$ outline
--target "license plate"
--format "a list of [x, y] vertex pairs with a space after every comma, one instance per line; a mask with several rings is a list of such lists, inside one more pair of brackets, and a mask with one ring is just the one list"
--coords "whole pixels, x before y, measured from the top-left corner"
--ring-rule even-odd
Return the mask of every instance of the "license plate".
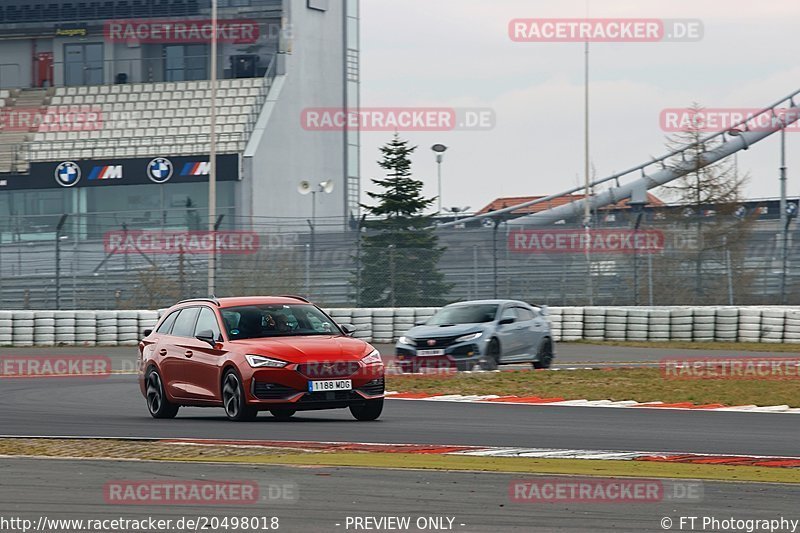
[[420, 356], [442, 356], [446, 353], [444, 349], [431, 349], [429, 350], [418, 350], [417, 355]]
[[308, 391], [311, 392], [338, 391], [345, 391], [352, 390], [352, 380], [326, 380], [324, 381], [310, 381], [308, 384]]

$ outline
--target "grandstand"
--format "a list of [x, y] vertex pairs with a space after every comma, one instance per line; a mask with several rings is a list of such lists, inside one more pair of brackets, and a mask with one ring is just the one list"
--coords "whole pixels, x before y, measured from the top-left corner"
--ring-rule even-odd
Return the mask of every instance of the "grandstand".
[[[72, 1], [0, 0], [0, 118], [0, 217], [37, 217], [66, 213], [84, 216], [107, 211], [116, 213], [119, 224], [141, 219], [140, 208], [169, 210], [186, 204], [198, 209], [208, 206], [207, 181], [211, 126], [210, 43], [196, 38], [210, 31], [210, 0], [138, 0]], [[358, 58], [357, 33], [358, 0], [219, 0], [220, 36], [218, 66], [216, 138], [218, 155], [219, 208], [242, 219], [253, 216], [306, 217], [313, 207], [296, 193], [300, 180], [332, 179], [338, 193], [319, 200], [318, 215], [347, 219], [357, 214], [359, 193], [358, 132], [311, 132], [303, 129], [300, 118], [304, 109], [312, 107], [350, 107], [358, 105]], [[172, 173], [162, 182], [149, 174], [148, 163], [157, 159], [175, 170], [189, 163], [199, 164], [200, 174]], [[108, 179], [90, 179], [99, 169], [111, 168]], [[141, 198], [150, 196], [156, 203], [144, 206]]]

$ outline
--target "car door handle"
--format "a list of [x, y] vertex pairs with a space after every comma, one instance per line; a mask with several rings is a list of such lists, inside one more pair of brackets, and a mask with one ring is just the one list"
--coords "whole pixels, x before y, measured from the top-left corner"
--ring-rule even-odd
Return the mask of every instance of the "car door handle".
[[191, 358], [193, 356], [193, 352], [191, 350], [187, 350], [184, 354], [187, 358]]
[[163, 349], [159, 350], [159, 355], [164, 356], [166, 356], [168, 352], [167, 351], [166, 349]]

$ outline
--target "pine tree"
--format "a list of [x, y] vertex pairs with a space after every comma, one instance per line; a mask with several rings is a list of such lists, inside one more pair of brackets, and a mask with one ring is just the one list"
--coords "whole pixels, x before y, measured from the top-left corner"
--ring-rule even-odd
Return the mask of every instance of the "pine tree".
[[436, 198], [423, 198], [422, 193], [423, 182], [412, 177], [410, 156], [417, 149], [395, 134], [394, 138], [380, 149], [383, 158], [377, 163], [386, 171], [386, 178], [370, 180], [382, 191], [366, 193], [376, 204], [372, 206], [363, 205], [369, 219], [364, 225], [366, 231], [362, 237], [358, 282], [359, 299], [360, 305], [378, 307], [411, 306], [435, 306], [442, 305], [451, 287], [444, 279], [444, 275], [438, 270], [438, 264], [445, 248], [438, 246], [438, 238], [432, 228], [433, 217], [422, 213], [433, 204]]

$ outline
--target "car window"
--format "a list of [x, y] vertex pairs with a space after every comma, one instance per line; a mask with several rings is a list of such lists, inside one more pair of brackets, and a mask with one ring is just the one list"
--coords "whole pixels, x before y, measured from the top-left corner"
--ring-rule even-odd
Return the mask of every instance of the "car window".
[[514, 307], [509, 307], [504, 310], [501, 316], [501, 320], [512, 319], [515, 321], [520, 319]]
[[528, 309], [519, 307], [515, 309], [521, 321], [527, 321], [534, 320], [535, 314]]
[[213, 310], [207, 307], [202, 307], [200, 311], [196, 326], [195, 325], [194, 336], [197, 336], [201, 331], [211, 330], [214, 336], [214, 340], [220, 338], [220, 328], [215, 314]]
[[496, 304], [478, 304], [474, 305], [452, 305], [443, 308], [432, 317], [427, 323], [429, 325], [437, 325], [481, 323], [491, 322], [495, 320], [498, 307]]
[[156, 332], [164, 334], [169, 334], [178, 315], [180, 311], [175, 311], [170, 313], [157, 329]]
[[181, 310], [172, 329], [172, 335], [177, 336], [190, 338], [194, 336], [194, 330], [199, 312], [199, 307], [189, 307]]
[[221, 310], [226, 329], [231, 340], [236, 340], [267, 337], [307, 335], [337, 335], [342, 333], [337, 326], [317, 308], [310, 304], [267, 304], [229, 308]]

